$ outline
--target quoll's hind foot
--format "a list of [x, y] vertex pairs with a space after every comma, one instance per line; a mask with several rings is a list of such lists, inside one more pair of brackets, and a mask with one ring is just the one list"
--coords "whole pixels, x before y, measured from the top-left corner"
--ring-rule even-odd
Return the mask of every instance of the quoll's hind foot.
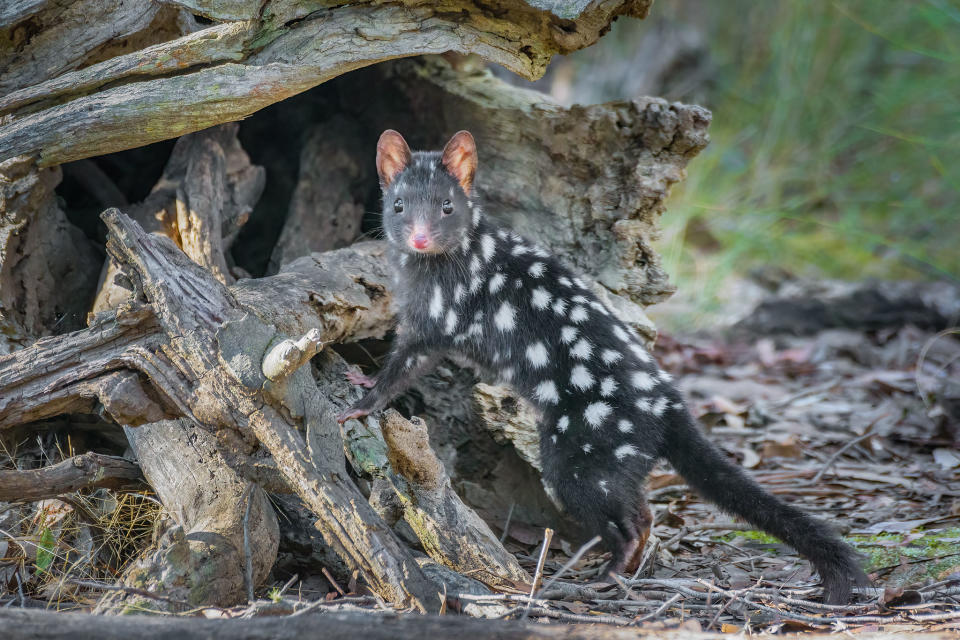
[[631, 520], [617, 528], [617, 535], [611, 536], [614, 548], [611, 562], [608, 569], [608, 574], [632, 574], [636, 572], [640, 565], [645, 547], [650, 534], [653, 518], [652, 514], [647, 503], [644, 499], [638, 507]]
[[357, 386], [361, 386], [369, 389], [374, 387], [376, 383], [375, 379], [358, 372], [348, 371], [345, 374], [346, 379], [352, 384]]

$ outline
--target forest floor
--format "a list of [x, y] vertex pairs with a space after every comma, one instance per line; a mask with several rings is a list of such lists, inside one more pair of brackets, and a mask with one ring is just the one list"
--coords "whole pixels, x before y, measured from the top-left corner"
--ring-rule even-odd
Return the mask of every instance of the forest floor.
[[[650, 630], [713, 631], [960, 631], [960, 457], [957, 415], [960, 408], [960, 342], [954, 333], [909, 325], [886, 327], [811, 328], [803, 337], [769, 337], [752, 327], [689, 336], [661, 334], [656, 350], [658, 359], [679, 381], [695, 413], [715, 441], [775, 494], [829, 521], [861, 554], [875, 587], [859, 590], [854, 605], [835, 607], [822, 604], [811, 568], [788, 547], [702, 503], [665, 464], [653, 473], [648, 484], [656, 522], [639, 572], [615, 585], [600, 580], [608, 556], [592, 549], [584, 551], [555, 535], [538, 571], [544, 531], [509, 521], [494, 530], [527, 569], [547, 585], [531, 600], [528, 585], [506, 594], [448, 596], [448, 612], [458, 608], [474, 615], [637, 626]], [[158, 507], [148, 494], [101, 492], [24, 506], [0, 505], [0, 532], [19, 531], [0, 540], [0, 605], [87, 609], [97, 598], [96, 584], [110, 583], [108, 573], [81, 567], [93, 548], [111, 547], [118, 558], [150, 538]], [[208, 609], [203, 613], [217, 617], [302, 612], [306, 609], [386, 611], [384, 605], [351, 580], [340, 582], [327, 572], [264, 588], [258, 605], [230, 610]], [[16, 451], [8, 451], [8, 463], [32, 466], [35, 458], [54, 460], [80, 443], [76, 434], [71, 439], [22, 441]], [[71, 517], [86, 525], [67, 527]]]

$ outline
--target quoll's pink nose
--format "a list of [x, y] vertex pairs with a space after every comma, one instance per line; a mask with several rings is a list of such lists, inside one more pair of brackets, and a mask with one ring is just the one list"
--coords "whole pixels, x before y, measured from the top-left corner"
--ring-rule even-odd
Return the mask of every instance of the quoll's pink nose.
[[412, 246], [417, 249], [420, 250], [427, 248], [429, 244], [429, 240], [427, 235], [422, 232], [417, 232], [412, 234], [411, 235], [409, 241]]

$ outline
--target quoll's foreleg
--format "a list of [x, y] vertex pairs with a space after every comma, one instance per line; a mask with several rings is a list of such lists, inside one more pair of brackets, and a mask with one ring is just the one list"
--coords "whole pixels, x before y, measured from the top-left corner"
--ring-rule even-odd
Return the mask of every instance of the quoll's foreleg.
[[429, 347], [421, 343], [412, 344], [404, 342], [396, 342], [381, 370], [374, 378], [348, 371], [344, 376], [353, 384], [366, 387], [368, 391], [360, 400], [338, 416], [338, 422], [342, 423], [349, 419], [359, 418], [381, 409], [410, 386], [418, 377], [429, 370], [443, 354], [434, 347]]

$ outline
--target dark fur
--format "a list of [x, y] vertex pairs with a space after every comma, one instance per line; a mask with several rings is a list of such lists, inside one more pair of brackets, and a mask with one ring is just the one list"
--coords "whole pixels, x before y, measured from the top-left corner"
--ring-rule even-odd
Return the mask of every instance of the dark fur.
[[[573, 272], [542, 249], [482, 218], [474, 225], [473, 209], [480, 206], [475, 195], [466, 195], [457, 180], [445, 170], [439, 153], [416, 153], [399, 174], [384, 177], [383, 226], [390, 242], [390, 258], [395, 271], [399, 324], [393, 349], [372, 390], [341, 418], [360, 416], [383, 407], [444, 354], [455, 352], [470, 359], [487, 375], [511, 386], [538, 409], [544, 482], [565, 510], [591, 532], [598, 533], [613, 552], [612, 570], [620, 571], [638, 554], [651, 521], [642, 490], [646, 475], [657, 460], [665, 457], [701, 495], [796, 548], [820, 572], [829, 602], [846, 602], [853, 584], [867, 582], [854, 552], [823, 523], [767, 493], [705, 438], [686, 409], [680, 395], [642, 347], [633, 331], [618, 320], [577, 278]], [[414, 225], [429, 230], [436, 253], [426, 255], [412, 250], [406, 241]], [[543, 288], [551, 298], [544, 309], [533, 305], [535, 289]], [[601, 397], [601, 381], [609, 377], [617, 383], [615, 391]], [[581, 365], [593, 380], [587, 389], [582, 370], [577, 387], [572, 376]], [[495, 239], [493, 255], [483, 256], [484, 236]], [[511, 329], [502, 310], [505, 302], [515, 310]], [[452, 215], [441, 214], [442, 201], [450, 199], [455, 207]], [[540, 386], [545, 380], [554, 382], [556, 401]], [[562, 340], [564, 326], [577, 329], [573, 339]], [[458, 285], [465, 291], [449, 316]], [[404, 214], [394, 214], [395, 199], [403, 199]], [[608, 350], [621, 356], [606, 363], [602, 354]], [[535, 262], [544, 264], [541, 276], [530, 270]], [[503, 278], [502, 285], [491, 293], [491, 280]], [[576, 322], [575, 306], [583, 309], [586, 316]], [[567, 302], [559, 314], [554, 306], [558, 298]], [[442, 298], [440, 314], [435, 298], [438, 289]], [[475, 277], [482, 283], [469, 292]], [[470, 269], [476, 256], [480, 268]], [[577, 345], [583, 338], [590, 350]], [[465, 251], [460, 241], [470, 238]]]

